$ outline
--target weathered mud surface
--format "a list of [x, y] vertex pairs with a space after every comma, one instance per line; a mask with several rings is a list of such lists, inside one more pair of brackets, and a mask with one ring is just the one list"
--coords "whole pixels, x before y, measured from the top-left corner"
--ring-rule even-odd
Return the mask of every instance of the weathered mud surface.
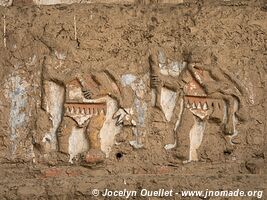
[[[267, 8], [264, 1], [219, 2], [213, 3], [208, 1], [203, 3], [131, 5], [95, 4], [82, 5], [32, 6], [0, 8], [0, 80], [2, 85], [0, 95], [0, 167], [0, 199], [93, 199], [91, 192], [93, 188], [114, 190], [127, 188], [138, 190], [142, 188], [154, 189], [165, 188], [179, 190], [231, 189], [252, 190], [266, 190], [266, 158], [267, 154], [266, 125], [267, 105], [266, 101], [267, 59]], [[171, 98], [162, 103], [167, 107], [165, 111], [152, 106], [151, 65], [149, 58], [155, 48], [165, 53], [166, 60], [181, 62], [199, 61], [203, 66], [212, 66], [206, 71], [211, 70], [225, 86], [220, 94], [238, 93], [237, 97], [239, 109], [235, 114], [234, 127], [228, 127], [222, 123], [225, 110], [214, 112], [205, 122], [205, 129], [201, 143], [191, 158], [190, 133], [195, 122], [191, 110], [185, 110], [180, 116], [179, 103], [174, 104], [174, 110], [169, 121], [166, 114]], [[71, 135], [59, 145], [58, 132], [63, 129], [63, 106], [71, 102], [66, 95], [74, 79], [83, 76], [101, 77], [104, 71], [114, 82], [106, 82], [107, 88], [97, 91], [102, 94], [111, 93], [117, 103], [109, 104], [112, 109], [105, 111], [106, 118], [94, 118], [94, 123], [88, 129], [73, 119], [66, 123], [66, 129], [76, 133], [79, 139], [75, 140], [75, 135]], [[95, 133], [89, 141], [89, 147], [100, 148], [108, 157], [99, 164], [89, 164], [84, 162], [85, 153], [88, 149], [86, 136], [81, 130]], [[115, 107], [120, 108], [133, 107], [138, 114], [120, 126], [111, 125]], [[125, 75], [134, 75], [137, 81], [135, 86], [123, 83]], [[177, 134], [172, 132], [179, 116], [183, 119]], [[176, 142], [179, 146], [165, 150], [164, 145]], [[182, 90], [180, 86], [165, 87], [176, 92]], [[209, 93], [207, 101], [219, 102], [226, 99], [213, 100]], [[135, 131], [141, 131], [141, 137], [136, 139]], [[104, 125], [104, 121], [110, 115], [110, 121]], [[213, 88], [204, 84], [203, 90]], [[75, 122], [80, 129], [73, 129]], [[141, 142], [143, 148], [135, 148]], [[106, 126], [101, 133], [101, 125]], [[191, 55], [190, 59], [186, 61], [186, 56]], [[171, 80], [169, 76], [161, 79]], [[99, 131], [102, 143], [98, 139]], [[220, 75], [216, 71], [225, 72]], [[93, 157], [88, 160], [100, 159]], [[69, 146], [64, 146], [67, 140]], [[121, 95], [115, 96], [118, 91]], [[182, 198], [178, 196], [172, 199]]]

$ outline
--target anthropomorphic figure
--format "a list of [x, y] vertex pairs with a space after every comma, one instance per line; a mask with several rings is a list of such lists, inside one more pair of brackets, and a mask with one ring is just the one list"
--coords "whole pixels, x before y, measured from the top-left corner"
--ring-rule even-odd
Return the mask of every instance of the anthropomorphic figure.
[[[115, 82], [114, 78], [106, 71], [88, 74], [82, 76], [80, 75], [70, 81], [66, 85], [66, 95], [64, 105], [64, 113], [62, 121], [59, 128], [58, 135], [58, 141], [59, 151], [63, 153], [69, 154], [69, 139], [71, 132], [72, 134], [73, 127], [78, 127], [83, 129], [86, 135], [87, 141], [88, 139], [89, 149], [87, 153], [86, 152], [85, 161], [88, 163], [98, 163], [104, 161], [106, 156], [101, 150], [100, 131], [105, 121], [106, 117], [107, 106], [106, 97], [108, 96], [114, 99], [119, 99], [121, 95], [120, 90]], [[121, 113], [121, 122], [125, 117], [127, 113]]]
[[236, 127], [237, 119], [241, 120], [245, 120], [245, 103], [241, 97], [246, 95], [241, 83], [229, 72], [218, 67], [214, 67], [216, 64], [216, 60], [211, 52], [207, 51], [202, 52], [201, 55], [194, 54], [188, 55], [184, 58], [185, 65], [179, 65], [174, 76], [164, 71], [166, 60], [160, 58], [162, 53], [157, 49], [152, 49], [149, 58], [151, 73], [151, 88], [156, 92], [155, 107], [162, 109], [160, 104], [162, 96], [161, 93], [163, 87], [169, 88], [179, 94], [178, 103], [176, 107], [179, 112], [178, 118], [175, 124], [174, 132], [175, 140], [173, 144], [169, 144], [165, 146], [165, 149], [169, 149], [174, 148], [177, 144], [177, 134], [179, 134], [179, 127], [183, 118], [184, 109], [189, 109], [193, 116], [194, 120], [194, 124], [189, 133], [190, 141], [190, 148], [188, 161], [194, 161], [198, 160], [197, 150], [201, 144], [207, 120], [213, 118], [217, 120], [222, 125], [223, 131], [226, 135], [234, 136], [237, 134]]

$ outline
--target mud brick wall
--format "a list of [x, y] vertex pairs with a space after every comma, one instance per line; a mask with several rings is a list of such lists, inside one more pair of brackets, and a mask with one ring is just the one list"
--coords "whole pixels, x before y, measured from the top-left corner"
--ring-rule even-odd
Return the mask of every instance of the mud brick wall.
[[156, 165], [182, 165], [190, 162], [203, 163], [239, 163], [242, 169], [258, 173], [266, 160], [266, 113], [267, 13], [263, 3], [259, 2], [253, 5], [227, 6], [190, 4], [184, 5], [104, 5], [96, 4], [47, 7], [0, 7], [0, 66], [1, 85], [0, 100], [0, 163], [29, 162], [58, 165], [64, 163], [90, 164], [95, 163], [105, 163], [105, 167], [115, 173], [138, 173], [143, 170], [150, 173], [165, 169], [153, 167]]

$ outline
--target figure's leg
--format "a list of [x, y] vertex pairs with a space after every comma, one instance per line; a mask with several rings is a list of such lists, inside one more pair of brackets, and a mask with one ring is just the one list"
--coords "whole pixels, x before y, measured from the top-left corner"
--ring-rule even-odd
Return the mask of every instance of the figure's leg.
[[237, 109], [235, 113], [237, 117], [240, 121], [247, 121], [249, 118], [249, 113], [247, 105], [244, 99], [239, 98], [238, 101], [236, 98], [237, 105]]
[[205, 128], [205, 121], [201, 120], [200, 118], [193, 115], [194, 119], [194, 124], [190, 131], [189, 135], [190, 137], [190, 143], [189, 160], [186, 162], [197, 161], [198, 159], [198, 157], [197, 150], [200, 146], [202, 142], [203, 137]]
[[175, 126], [173, 130], [173, 142], [172, 144], [168, 144], [164, 147], [166, 150], [174, 148], [177, 146], [177, 138], [178, 130], [181, 124], [183, 112], [184, 110], [184, 101], [183, 97], [180, 97], [179, 100], [177, 100], [176, 106], [174, 112], [174, 116], [176, 116], [176, 112], [178, 112], [179, 113], [176, 119]]
[[105, 121], [105, 116], [104, 112], [101, 112], [99, 115], [95, 116], [93, 116], [90, 120], [86, 130], [87, 135], [89, 142], [89, 148], [92, 149], [99, 149], [100, 151], [101, 147], [100, 138], [99, 134], [102, 127]]
[[226, 104], [225, 113], [225, 122], [224, 120], [223, 125], [224, 133], [227, 135], [233, 135], [234, 133], [235, 128], [234, 117], [236, 110], [237, 112], [237, 107], [235, 110], [235, 103], [236, 99], [232, 96], [227, 94], [224, 94], [220, 92], [217, 92], [210, 95], [210, 97], [224, 100]]
[[77, 126], [76, 125], [76, 122], [72, 119], [68, 117], [63, 117], [62, 123], [60, 125], [58, 132], [58, 143], [59, 151], [66, 154], [69, 154], [69, 137], [72, 131], [73, 127]]
[[224, 130], [225, 134], [229, 135], [233, 135], [234, 133], [235, 128], [234, 125], [234, 117], [235, 113], [234, 108], [234, 101], [233, 97], [232, 97], [227, 96], [223, 98], [226, 100], [227, 117], [226, 122], [224, 125]]
[[101, 151], [100, 132], [101, 129], [105, 121], [105, 116], [104, 112], [102, 112], [96, 116], [93, 116], [90, 120], [86, 130], [86, 134], [88, 139], [89, 145], [89, 150], [86, 156], [85, 161], [88, 163], [98, 163], [104, 161], [105, 157], [105, 154]]

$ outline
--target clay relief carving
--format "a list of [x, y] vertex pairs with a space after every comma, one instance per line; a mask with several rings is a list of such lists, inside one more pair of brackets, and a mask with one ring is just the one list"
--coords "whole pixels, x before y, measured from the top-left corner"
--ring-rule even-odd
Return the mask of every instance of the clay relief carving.
[[245, 119], [240, 117], [246, 115], [239, 112], [244, 112], [243, 100], [239, 97], [245, 94], [245, 90], [242, 88], [242, 84], [227, 71], [213, 67], [212, 62], [208, 63], [208, 64], [201, 62], [193, 56], [189, 56], [186, 61], [179, 62], [175, 61], [167, 62], [164, 52], [160, 50], [155, 49], [151, 51], [149, 59], [151, 74], [151, 87], [155, 97], [154, 104], [155, 107], [163, 111], [167, 121], [170, 121], [175, 108], [169, 109], [164, 104], [164, 99], [172, 99], [162, 92], [167, 89], [170, 90], [174, 97], [178, 96], [177, 102], [174, 100], [169, 102], [172, 106], [178, 108], [179, 112], [174, 129], [174, 143], [165, 145], [166, 150], [171, 149], [177, 146], [178, 141], [179, 129], [183, 120], [184, 120], [183, 114], [186, 109], [192, 113], [194, 124], [188, 134], [190, 142], [189, 147], [189, 153], [187, 162], [198, 160], [198, 156], [197, 151], [202, 142], [206, 124], [210, 120], [217, 122], [221, 127], [226, 136], [228, 136], [230, 144], [231, 142], [231, 138], [237, 135], [236, 125], [238, 120], [243, 120]]
[[[238, 134], [236, 127], [238, 120], [246, 120], [239, 116], [244, 116], [244, 103], [241, 96], [246, 95], [241, 83], [228, 72], [217, 67], [213, 68], [214, 61], [208, 60], [213, 56], [209, 55], [204, 60], [210, 62], [204, 62], [193, 54], [188, 56], [181, 61], [167, 59], [163, 51], [156, 48], [151, 50], [149, 58], [150, 73], [142, 75], [127, 74], [121, 75], [121, 81], [116, 80], [109, 71], [93, 72], [86, 74], [78, 74], [72, 80], [62, 83], [56, 81], [45, 80], [43, 85], [45, 94], [43, 108], [50, 116], [52, 127], [43, 138], [43, 142], [49, 144], [49, 149], [69, 155], [69, 159], [71, 163], [74, 157], [83, 153], [85, 162], [91, 164], [103, 162], [111, 150], [112, 146], [116, 144], [115, 137], [120, 132], [123, 126], [131, 127], [134, 139], [128, 143], [134, 148], [143, 148], [148, 128], [147, 114], [148, 108], [148, 101], [152, 100], [152, 105], [163, 113], [167, 122], [174, 122], [173, 133], [173, 142], [164, 146], [167, 151], [185, 142], [179, 138], [186, 112], [191, 113], [192, 126], [188, 133], [189, 140], [187, 162], [198, 160], [198, 150], [202, 143], [207, 123], [212, 121], [218, 124], [231, 145], [231, 139]], [[148, 92], [149, 86], [152, 91], [152, 96]]]
[[[44, 85], [53, 86], [53, 88], [45, 86], [44, 90], [51, 95], [46, 95], [47, 107], [45, 110], [51, 114], [52, 121], [56, 121], [55, 127], [59, 125], [59, 128], [54, 128], [53, 135], [57, 135], [58, 150], [63, 153], [70, 155], [70, 162], [77, 155], [86, 151], [87, 152], [84, 158], [84, 162], [91, 164], [103, 162], [108, 155], [112, 146], [115, 142], [115, 136], [120, 130], [119, 124], [124, 123], [128, 120], [129, 113], [120, 111], [125, 111], [128, 109], [118, 108], [118, 100], [121, 96], [120, 90], [112, 76], [106, 71], [97, 73], [82, 75], [84, 76], [79, 75], [65, 84], [65, 94], [62, 101], [57, 102], [55, 106], [52, 106], [60, 95], [51, 93], [55, 92], [54, 87], [60, 87], [56, 84], [49, 81]], [[55, 117], [55, 112], [60, 113], [60, 107], [62, 107], [62, 116]], [[47, 139], [51, 138], [51, 134], [44, 137]], [[131, 121], [131, 126], [135, 121]], [[61, 121], [57, 120], [61, 117]], [[52, 109], [56, 107], [58, 109]]]
[[[86, 156], [86, 160], [89, 162], [101, 162], [105, 158], [105, 154], [101, 151], [100, 136], [100, 131], [104, 123], [105, 119], [105, 114], [107, 109], [106, 102], [98, 99], [108, 94], [104, 93], [106, 88], [99, 88], [99, 85], [92, 79], [93, 78], [89, 76], [85, 78], [79, 77], [70, 82], [66, 86], [66, 97], [64, 105], [64, 114], [63, 119], [60, 126], [58, 134], [59, 150], [64, 153], [69, 153], [69, 138], [71, 134], [73, 127], [83, 128], [87, 138], [89, 146], [89, 150]], [[91, 99], [96, 99], [98, 100], [90, 100]]]

